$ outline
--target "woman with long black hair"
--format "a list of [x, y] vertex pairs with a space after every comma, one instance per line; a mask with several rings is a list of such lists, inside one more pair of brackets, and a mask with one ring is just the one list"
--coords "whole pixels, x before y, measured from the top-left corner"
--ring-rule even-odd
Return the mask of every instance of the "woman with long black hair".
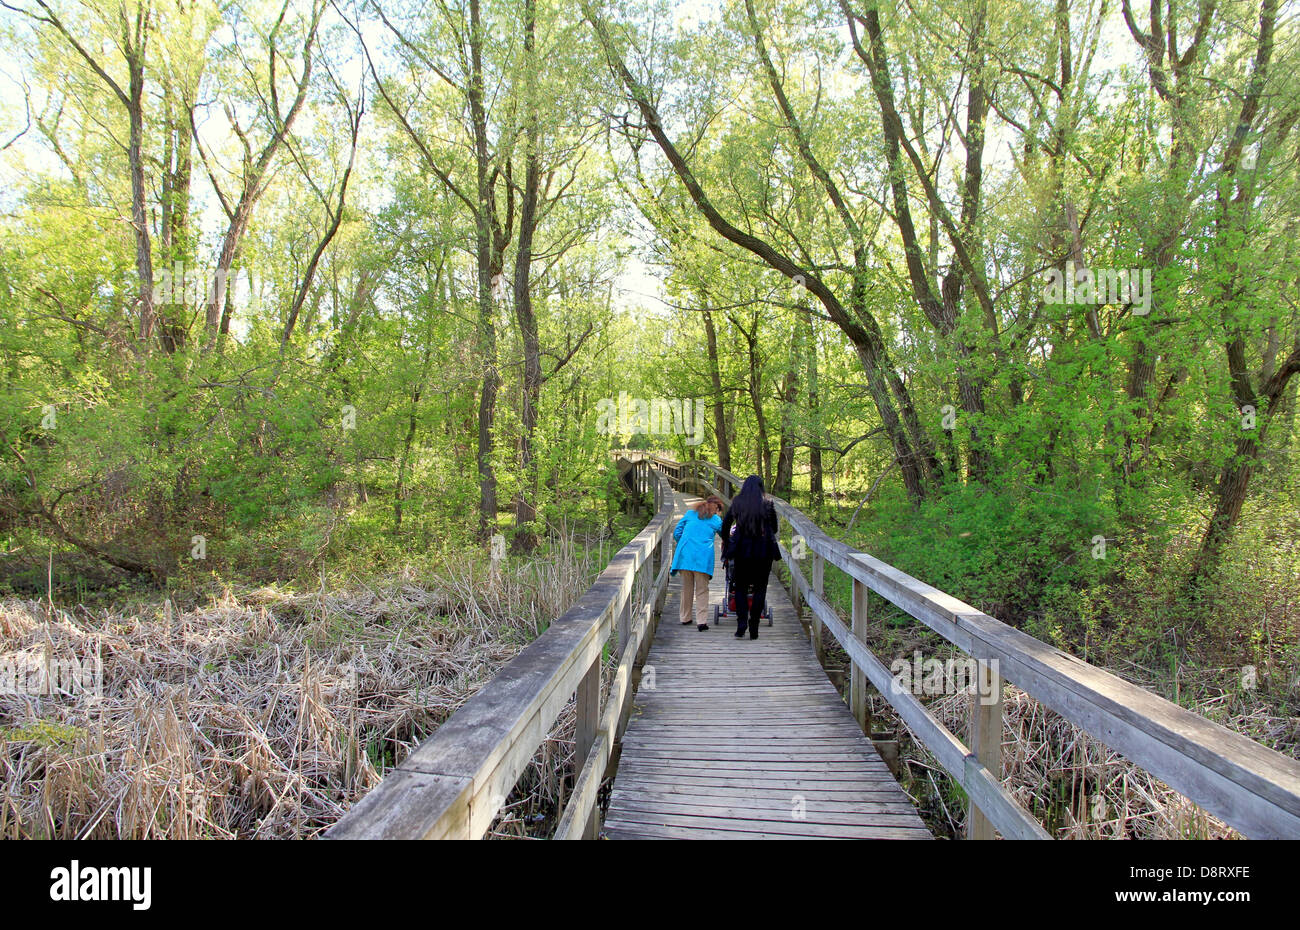
[[735, 637], [742, 638], [748, 628], [750, 639], [757, 639], [759, 622], [765, 606], [767, 585], [773, 561], [781, 559], [777, 538], [778, 524], [774, 506], [765, 494], [762, 479], [757, 475], [749, 475], [734, 498], [723, 520], [721, 531], [724, 548], [724, 557], [733, 561], [733, 577], [738, 625]]

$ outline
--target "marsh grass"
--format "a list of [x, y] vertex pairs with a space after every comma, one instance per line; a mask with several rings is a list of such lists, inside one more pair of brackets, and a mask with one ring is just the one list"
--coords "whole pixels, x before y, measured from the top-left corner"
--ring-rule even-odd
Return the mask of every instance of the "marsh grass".
[[[184, 609], [167, 600], [139, 601], [131, 608], [63, 608], [47, 600], [8, 598], [0, 602], [0, 658], [98, 656], [102, 666], [102, 696], [86, 693], [46, 696], [0, 694], [0, 838], [282, 838], [319, 836], [581, 594], [611, 555], [608, 547], [588, 547], [569, 539], [554, 543], [526, 563], [462, 560], [432, 571], [403, 571], [377, 581], [302, 594], [271, 587], [222, 590]], [[568, 778], [574, 713], [566, 708], [492, 831], [514, 836], [557, 803]]]

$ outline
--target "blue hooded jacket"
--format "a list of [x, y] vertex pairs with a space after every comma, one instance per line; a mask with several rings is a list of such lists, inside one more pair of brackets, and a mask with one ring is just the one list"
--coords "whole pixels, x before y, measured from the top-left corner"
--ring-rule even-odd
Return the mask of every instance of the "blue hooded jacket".
[[674, 575], [679, 569], [701, 572], [711, 577], [714, 569], [714, 535], [720, 533], [722, 522], [718, 514], [703, 520], [693, 508], [678, 523], [673, 534], [676, 545], [670, 570]]

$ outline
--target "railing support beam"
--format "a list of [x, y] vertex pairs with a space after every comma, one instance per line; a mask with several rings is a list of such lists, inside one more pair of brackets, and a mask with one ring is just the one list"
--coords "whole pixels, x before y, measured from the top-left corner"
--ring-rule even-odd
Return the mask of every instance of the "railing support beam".
[[[971, 751], [981, 764], [1000, 782], [1002, 772], [1001, 755], [1003, 724], [1003, 694], [1002, 681], [994, 668], [984, 661], [978, 661], [976, 669], [977, 680], [971, 692], [969, 739]], [[966, 834], [967, 839], [990, 840], [995, 838], [995, 831], [991, 822], [972, 800], [969, 808]]]
[[[825, 648], [823, 634], [823, 621], [814, 611], [811, 626], [811, 635], [814, 652], [819, 663], [824, 667], [825, 663]], [[824, 558], [820, 555], [814, 555], [812, 584], [814, 593], [820, 597], [824, 597]]]
[[[598, 656], [580, 682], [576, 694], [575, 760], [577, 768], [581, 769], [595, 741], [596, 732], [600, 722], [601, 661]], [[592, 816], [586, 822], [583, 833], [583, 839], [595, 839], [597, 834], [596, 817]]]
[[[851, 664], [850, 698], [850, 708], [860, 727], [869, 739], [871, 736], [871, 722], [870, 707], [866, 691], [867, 681], [865, 671], [856, 661]], [[866, 640], [868, 616], [868, 586], [854, 578], [853, 585], [852, 610], [852, 636], [865, 644]]]

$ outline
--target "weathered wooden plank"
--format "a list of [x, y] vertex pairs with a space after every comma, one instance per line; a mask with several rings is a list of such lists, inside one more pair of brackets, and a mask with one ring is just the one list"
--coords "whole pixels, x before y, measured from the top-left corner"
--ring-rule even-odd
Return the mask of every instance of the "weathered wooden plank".
[[810, 754], [824, 752], [860, 752], [865, 758], [872, 758], [870, 745], [860, 737], [838, 737], [812, 738], [795, 733], [785, 737], [731, 737], [724, 740], [717, 738], [700, 738], [639, 729], [635, 736], [630, 733], [624, 741], [625, 746], [642, 746], [648, 749], [657, 747], [712, 752], [725, 752], [733, 750], [789, 754]]
[[761, 797], [791, 799], [796, 797], [848, 800], [870, 800], [896, 802], [900, 795], [897, 784], [883, 778], [870, 781], [851, 780], [836, 782], [805, 780], [796, 785], [789, 780], [778, 781], [768, 780], [738, 779], [718, 780], [692, 779], [688, 782], [648, 775], [632, 777], [622, 788], [623, 794], [613, 794], [611, 809], [616, 809], [618, 798], [669, 789], [730, 797]]
[[575, 783], [553, 837], [558, 840], [577, 840], [594, 838], [598, 792], [610, 757], [611, 745], [607, 735], [601, 731], [597, 736]]
[[[814, 611], [811, 627], [811, 633], [814, 655], [819, 665], [825, 665], [825, 645], [822, 619]], [[825, 563], [822, 555], [814, 555], [811, 591], [815, 596], [820, 597], [824, 595], [824, 569]]]
[[[990, 776], [989, 783], [1000, 786], [1001, 774], [1001, 748], [1003, 732], [1003, 689], [1001, 680], [994, 669], [986, 663], [980, 662], [977, 668], [977, 687], [971, 695], [969, 718], [969, 738], [973, 755]], [[972, 802], [967, 821], [967, 839], [990, 840], [995, 839], [993, 822], [982, 811], [978, 803]], [[979, 696], [986, 693], [994, 697], [986, 703]]]
[[[803, 726], [803, 723], [790, 723], [789, 710], [782, 713], [754, 714], [747, 718], [741, 718], [731, 711], [727, 713], [703, 714], [692, 711], [676, 711], [642, 705], [636, 717], [648, 723], [662, 723], [671, 726], [696, 726], [722, 728], [747, 728], [751, 726]], [[839, 709], [819, 703], [802, 705], [799, 711], [804, 723], [823, 722], [844, 723], [844, 713]]]
[[598, 655], [579, 682], [576, 694], [575, 752], [577, 759], [586, 759], [594, 743], [599, 722], [599, 716], [601, 681], [601, 666]]
[[896, 784], [887, 768], [872, 773], [838, 771], [826, 772], [808, 769], [732, 769], [731, 764], [723, 762], [711, 771], [690, 770], [684, 769], [675, 771], [669, 767], [629, 766], [626, 770], [620, 765], [620, 777], [628, 777], [628, 790], [637, 785], [670, 785], [685, 791], [702, 787], [733, 788], [737, 796], [743, 793], [739, 786], [799, 792], [797, 785], [809, 790], [851, 790], [859, 788], [889, 791], [891, 800], [903, 797], [895, 790]]
[[769, 839], [778, 836], [807, 839], [932, 839], [929, 831], [920, 826], [897, 826], [890, 823], [868, 826], [841, 825], [837, 823], [812, 823], [795, 819], [789, 822], [771, 821], [746, 821], [717, 817], [682, 816], [678, 814], [648, 814], [642, 817], [636, 812], [620, 813], [620, 817], [607, 820], [609, 831], [624, 829], [643, 832], [681, 831], [682, 839], [694, 834], [712, 839]]
[[661, 810], [680, 813], [695, 809], [706, 810], [739, 811], [725, 816], [747, 817], [751, 819], [770, 819], [774, 813], [778, 816], [786, 815], [801, 808], [812, 822], [826, 822], [830, 818], [844, 818], [850, 822], [871, 822], [867, 819], [874, 816], [906, 818], [908, 825], [915, 825], [916, 811], [909, 805], [901, 802], [879, 801], [850, 801], [801, 798], [793, 802], [785, 798], [752, 798], [748, 796], [699, 796], [646, 792], [633, 797], [622, 797], [619, 805], [632, 809], [650, 812]]
[[329, 839], [467, 839], [471, 835], [469, 830], [472, 780], [467, 777], [453, 777], [394, 771], [385, 777], [384, 784], [392, 783], [388, 790], [370, 792], [355, 805], [348, 816], [340, 820], [328, 833]]
[[[871, 729], [869, 721], [865, 671], [854, 661], [851, 667], [850, 698], [850, 708], [863, 733], [870, 737]], [[851, 634], [857, 640], [864, 641], [867, 633], [868, 588], [864, 583], [855, 579], [853, 582]]]
[[[624, 774], [640, 772], [651, 774], [684, 775], [688, 774], [705, 775], [719, 774], [740, 777], [759, 770], [774, 775], [800, 774], [809, 777], [852, 777], [862, 772], [862, 766], [858, 760], [844, 760], [832, 761], [803, 759], [771, 762], [772, 761], [747, 759], [720, 765], [712, 760], [690, 759], [656, 759], [639, 756], [620, 763], [619, 771]], [[887, 772], [881, 771], [878, 777], [884, 777]]]
[[807, 811], [815, 813], [884, 814], [904, 815], [910, 818], [916, 817], [916, 812], [909, 802], [897, 800], [884, 792], [875, 794], [863, 793], [846, 798], [842, 794], [822, 793], [794, 797], [783, 794], [746, 792], [742, 795], [733, 792], [725, 793], [718, 790], [687, 792], [663, 790], [669, 786], [642, 785], [634, 796], [621, 791], [617, 796], [619, 805], [647, 805], [662, 804], [680, 807], [696, 806], [705, 807], [750, 807], [761, 815], [770, 810], [788, 812], [797, 804], [802, 804]]
[[740, 744], [715, 747], [694, 743], [643, 741], [623, 744], [625, 750], [635, 752], [638, 758], [654, 759], [665, 758], [704, 761], [710, 760], [719, 762], [736, 761], [775, 762], [857, 761], [867, 765], [874, 763], [876, 757], [869, 754], [875, 750], [868, 744], [866, 748], [851, 745], [793, 746], [787, 748], [760, 744]]
[[751, 804], [745, 798], [737, 798], [732, 806], [639, 798], [626, 801], [620, 805], [620, 811], [628, 814], [628, 820], [656, 821], [659, 814], [672, 817], [713, 818], [751, 822], [761, 828], [765, 823], [787, 821], [818, 825], [915, 827], [916, 813], [910, 809], [885, 810], [878, 806], [869, 810], [841, 804], [841, 810], [830, 810], [809, 805], [802, 799], [780, 807]]
[[663, 779], [682, 785], [758, 781], [783, 785], [799, 781], [843, 782], [853, 784], [879, 781], [884, 784], [892, 783], [893, 778], [886, 767], [874, 768], [860, 756], [843, 754], [827, 757], [754, 757], [744, 754], [722, 759], [701, 757], [684, 759], [670, 751], [651, 755], [639, 752], [636, 759], [620, 766], [620, 777]]
[[826, 718], [817, 722], [816, 727], [809, 727], [807, 719], [801, 723], [783, 720], [778, 724], [754, 724], [744, 728], [740, 734], [735, 727], [715, 726], [704, 721], [694, 727], [689, 724], [663, 724], [642, 717], [638, 729], [638, 738], [644, 738], [648, 733], [670, 739], [683, 738], [698, 740], [734, 740], [743, 737], [746, 741], [767, 740], [823, 740], [829, 738], [843, 739], [857, 745], [861, 740], [862, 733], [846, 726], [841, 714], [839, 718]]

